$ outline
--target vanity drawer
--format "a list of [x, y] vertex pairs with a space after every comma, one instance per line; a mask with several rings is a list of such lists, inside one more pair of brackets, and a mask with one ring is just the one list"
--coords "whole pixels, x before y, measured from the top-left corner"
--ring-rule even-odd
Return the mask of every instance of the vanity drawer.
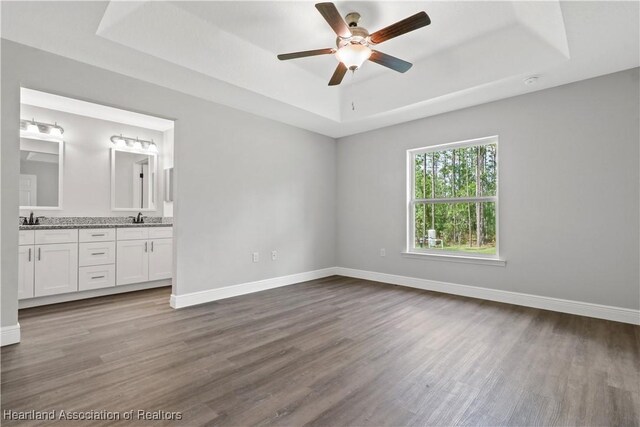
[[103, 242], [81, 243], [79, 245], [79, 266], [91, 266], [109, 264], [115, 263], [115, 242]]
[[66, 243], [74, 243], [78, 241], [78, 229], [52, 229], [48, 230], [35, 230], [35, 244], [43, 244]]
[[115, 287], [115, 264], [110, 265], [83, 267], [79, 267], [78, 286], [79, 291], [89, 290], [110, 287]]
[[173, 236], [173, 231], [172, 227], [151, 227], [153, 228], [149, 228], [149, 239], [168, 238], [172, 238]]
[[34, 230], [19, 230], [19, 245], [33, 245], [35, 242], [35, 235]]
[[89, 242], [110, 241], [114, 241], [116, 236], [115, 229], [113, 228], [100, 228], [96, 229], [79, 229], [79, 242]]
[[150, 228], [140, 227], [134, 227], [130, 228], [117, 228], [117, 240], [146, 240], [149, 236], [148, 232]]

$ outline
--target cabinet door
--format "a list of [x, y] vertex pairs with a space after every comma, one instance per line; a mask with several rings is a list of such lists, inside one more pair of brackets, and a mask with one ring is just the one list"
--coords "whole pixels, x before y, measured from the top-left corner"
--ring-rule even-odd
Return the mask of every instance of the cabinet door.
[[173, 243], [173, 239], [154, 239], [150, 241], [149, 264], [149, 281], [171, 278], [173, 270], [172, 264], [173, 258], [173, 253], [172, 249]]
[[148, 255], [149, 243], [147, 240], [126, 240], [124, 241], [118, 241], [116, 255], [117, 259], [116, 266], [116, 285], [123, 285], [148, 281], [148, 269], [149, 259]]
[[34, 258], [35, 254], [34, 250], [34, 246], [19, 246], [19, 260], [18, 283], [18, 299], [32, 298], [34, 295]]
[[73, 292], [78, 290], [77, 280], [78, 276], [78, 247], [77, 243], [67, 243], [63, 244], [35, 245], [35, 297]]

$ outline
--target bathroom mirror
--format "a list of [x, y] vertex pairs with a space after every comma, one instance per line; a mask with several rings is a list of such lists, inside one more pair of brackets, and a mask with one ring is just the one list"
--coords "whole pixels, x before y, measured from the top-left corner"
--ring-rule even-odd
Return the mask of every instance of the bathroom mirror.
[[19, 209], [58, 210], [62, 208], [63, 163], [63, 141], [53, 140], [44, 140], [32, 138], [20, 137]]
[[156, 203], [157, 173], [157, 158], [156, 154], [141, 152], [124, 148], [111, 148], [111, 199], [112, 211], [154, 211]]

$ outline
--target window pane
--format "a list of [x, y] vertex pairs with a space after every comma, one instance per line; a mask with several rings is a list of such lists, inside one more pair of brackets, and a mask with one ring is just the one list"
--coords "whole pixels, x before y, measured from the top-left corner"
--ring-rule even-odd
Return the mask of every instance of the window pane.
[[414, 188], [414, 197], [417, 199], [428, 198], [431, 193], [431, 180], [427, 177], [426, 172], [426, 158], [424, 154], [417, 154], [414, 158], [415, 175]]
[[478, 195], [483, 196], [496, 196], [497, 178], [497, 169], [496, 148], [496, 144], [491, 144], [477, 147], [477, 163], [479, 190]]
[[495, 196], [496, 192], [497, 177], [496, 144], [490, 144], [417, 154], [414, 157], [415, 176], [414, 191], [415, 198], [445, 198], [464, 197]]
[[496, 255], [496, 215], [494, 202], [483, 202], [481, 203], [442, 203], [432, 204], [428, 203], [416, 204], [414, 210], [415, 231], [414, 240], [414, 249], [435, 249], [453, 252]]

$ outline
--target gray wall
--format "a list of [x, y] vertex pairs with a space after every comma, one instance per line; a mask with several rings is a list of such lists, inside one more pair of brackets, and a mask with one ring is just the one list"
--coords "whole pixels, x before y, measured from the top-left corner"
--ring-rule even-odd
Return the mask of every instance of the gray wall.
[[[640, 301], [639, 266], [639, 73], [638, 68], [626, 71], [344, 138], [338, 139], [338, 256], [340, 266], [461, 284], [637, 309]], [[405, 258], [401, 256], [405, 243], [406, 149], [499, 134], [500, 182], [500, 253], [507, 261], [506, 267], [501, 267]], [[385, 247], [387, 256], [379, 257], [379, 248]]]
[[[175, 213], [177, 295], [337, 265], [361, 269], [638, 309], [639, 293], [639, 142], [638, 69], [631, 70], [341, 139], [336, 147], [334, 140], [4, 40], [2, 44], [2, 132], [0, 168], [2, 185], [1, 234], [2, 326], [14, 325], [17, 313], [17, 184], [19, 169], [19, 86], [40, 90], [176, 120], [175, 134], [176, 202]], [[405, 150], [413, 148], [496, 134], [500, 135], [500, 249], [507, 262], [506, 268], [401, 258], [405, 233]], [[267, 252], [278, 249], [281, 259], [271, 263]], [[251, 251], [261, 251], [261, 263], [251, 263]], [[378, 249], [386, 247], [387, 257], [379, 257]]]
[[[178, 295], [251, 281], [335, 266], [335, 231], [336, 147], [333, 139], [272, 121], [15, 43], [2, 40], [2, 132], [0, 168], [2, 174], [1, 243], [2, 270], [1, 274], [2, 326], [14, 325], [17, 319], [17, 256], [18, 230], [16, 226], [18, 211], [19, 139], [19, 92], [20, 86], [176, 120], [174, 154], [176, 201], [174, 222], [177, 256], [175, 291]], [[260, 263], [251, 263], [251, 251], [261, 251]], [[273, 262], [267, 254], [272, 250], [279, 250], [279, 259]]]

